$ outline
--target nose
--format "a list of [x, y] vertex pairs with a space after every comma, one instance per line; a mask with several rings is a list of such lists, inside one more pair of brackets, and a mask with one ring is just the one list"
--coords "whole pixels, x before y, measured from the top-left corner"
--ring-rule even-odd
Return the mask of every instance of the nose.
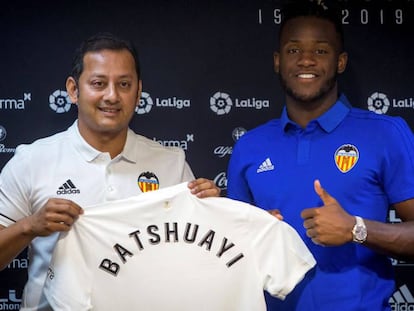
[[315, 65], [316, 62], [315, 55], [313, 52], [314, 51], [302, 51], [298, 60], [298, 65], [304, 66], [306, 67]]
[[104, 100], [109, 102], [114, 103], [118, 101], [119, 97], [118, 91], [116, 85], [113, 83], [109, 83], [106, 88], [104, 96]]

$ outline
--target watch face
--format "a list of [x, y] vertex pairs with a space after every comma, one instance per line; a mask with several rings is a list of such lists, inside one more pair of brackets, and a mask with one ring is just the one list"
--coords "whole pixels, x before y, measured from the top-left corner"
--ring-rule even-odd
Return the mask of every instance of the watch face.
[[364, 242], [367, 236], [367, 232], [365, 227], [363, 226], [356, 226], [354, 232], [354, 240], [358, 242]]

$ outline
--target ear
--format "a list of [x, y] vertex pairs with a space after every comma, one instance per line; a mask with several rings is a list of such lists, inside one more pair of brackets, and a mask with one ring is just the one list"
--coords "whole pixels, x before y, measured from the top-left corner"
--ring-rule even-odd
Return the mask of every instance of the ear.
[[138, 90], [137, 99], [136, 106], [139, 106], [140, 102], [140, 100], [142, 92], [142, 80], [139, 80], [138, 83]]
[[347, 65], [348, 55], [346, 52], [343, 52], [339, 54], [337, 66], [337, 73], [341, 74], [342, 73], [345, 71]]
[[68, 77], [66, 81], [66, 90], [69, 96], [71, 101], [73, 104], [77, 104], [78, 102], [78, 92], [79, 92], [77, 83], [73, 77]]
[[280, 56], [279, 52], [274, 52], [273, 57], [274, 67], [274, 71], [277, 73], [279, 73], [280, 65], [279, 67], [280, 61]]

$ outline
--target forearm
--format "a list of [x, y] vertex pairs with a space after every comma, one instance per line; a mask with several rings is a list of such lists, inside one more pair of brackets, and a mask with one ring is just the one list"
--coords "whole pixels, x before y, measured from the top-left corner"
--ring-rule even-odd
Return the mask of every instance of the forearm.
[[31, 235], [27, 229], [26, 220], [22, 220], [18, 222], [7, 227], [0, 226], [0, 270], [5, 269], [10, 262], [15, 258], [28, 246], [35, 236]]
[[364, 245], [378, 252], [397, 259], [403, 259], [407, 260], [414, 259], [414, 221], [408, 221], [400, 223], [383, 223], [364, 219], [368, 234]]

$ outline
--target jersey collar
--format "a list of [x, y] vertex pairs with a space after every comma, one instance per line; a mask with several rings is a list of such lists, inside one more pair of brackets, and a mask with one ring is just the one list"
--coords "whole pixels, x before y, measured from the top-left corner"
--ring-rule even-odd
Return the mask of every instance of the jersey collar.
[[[86, 161], [90, 162], [94, 160], [98, 157], [103, 153], [97, 150], [88, 144], [80, 134], [78, 127], [78, 120], [76, 120], [68, 130], [71, 132], [71, 136], [74, 138], [74, 143], [75, 147]], [[132, 138], [133, 133], [131, 129], [128, 129], [126, 143], [123, 152], [117, 157], [122, 157], [128, 161], [135, 162], [133, 155], [134, 145], [134, 141]]]
[[[315, 120], [323, 130], [327, 132], [331, 132], [342, 122], [349, 112], [351, 108], [351, 106], [348, 100], [344, 94], [341, 94], [335, 104], [327, 111], [325, 113]], [[289, 126], [297, 127], [296, 123], [289, 119], [287, 112], [286, 105], [283, 109], [280, 120], [281, 120], [282, 127], [284, 131], [288, 130]]]
[[134, 138], [135, 133], [130, 129], [128, 129], [126, 142], [124, 148], [124, 149], [121, 154], [123, 157], [125, 159], [130, 162], [135, 163], [136, 161], [136, 157], [135, 153], [136, 147], [135, 149], [136, 141]]

